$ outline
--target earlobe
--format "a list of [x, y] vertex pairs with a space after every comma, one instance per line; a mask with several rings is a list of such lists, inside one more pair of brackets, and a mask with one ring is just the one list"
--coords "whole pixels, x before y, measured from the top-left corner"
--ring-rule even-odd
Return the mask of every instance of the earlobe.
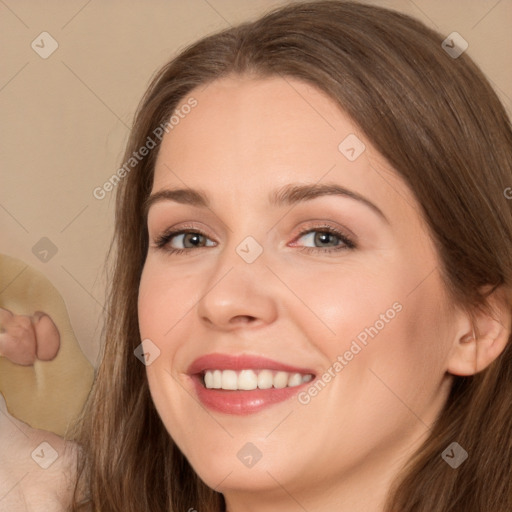
[[500, 356], [509, 342], [511, 331], [511, 315], [509, 299], [497, 289], [488, 299], [489, 305], [493, 308], [489, 312], [481, 310], [468, 314], [465, 320], [465, 331], [454, 340], [454, 345], [448, 363], [447, 371], [453, 375], [470, 376], [482, 371]]

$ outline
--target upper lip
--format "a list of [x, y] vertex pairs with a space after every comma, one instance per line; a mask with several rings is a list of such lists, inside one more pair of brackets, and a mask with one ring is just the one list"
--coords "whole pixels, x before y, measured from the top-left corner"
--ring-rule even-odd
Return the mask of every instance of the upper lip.
[[192, 362], [187, 371], [189, 375], [199, 374], [209, 369], [230, 370], [239, 371], [245, 369], [267, 369], [292, 373], [310, 374], [314, 375], [314, 372], [309, 368], [291, 366], [262, 356], [243, 354], [238, 355], [217, 353], [211, 353], [199, 357]]

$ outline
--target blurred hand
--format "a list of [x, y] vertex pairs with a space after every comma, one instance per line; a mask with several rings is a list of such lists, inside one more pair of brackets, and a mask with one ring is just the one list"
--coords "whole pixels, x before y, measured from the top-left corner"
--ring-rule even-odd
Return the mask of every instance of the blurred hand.
[[37, 311], [31, 316], [25, 315], [17, 315], [4, 308], [0, 308], [0, 356], [4, 356], [14, 363], [26, 366], [33, 365], [36, 359], [47, 361], [54, 359], [60, 347], [60, 334], [53, 320], [45, 312]]
[[[51, 432], [33, 428], [10, 414], [2, 394], [0, 394], [0, 512], [68, 512], [74, 485], [77, 450], [77, 445]], [[54, 462], [46, 469], [35, 462], [40, 459], [32, 454], [37, 449], [36, 453], [41, 454], [40, 444], [44, 442], [48, 443], [58, 455]]]

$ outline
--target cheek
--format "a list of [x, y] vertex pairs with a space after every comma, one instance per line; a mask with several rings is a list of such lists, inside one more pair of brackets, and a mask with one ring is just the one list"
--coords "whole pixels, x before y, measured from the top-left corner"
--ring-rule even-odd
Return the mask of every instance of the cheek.
[[[140, 335], [142, 340], [149, 339], [155, 344], [159, 351], [159, 356], [155, 358], [153, 363], [146, 366], [146, 373], [152, 399], [169, 433], [179, 439], [183, 437], [182, 424], [175, 419], [180, 417], [180, 411], [188, 410], [189, 402], [188, 395], [183, 393], [177, 376], [173, 369], [180, 346], [180, 341], [186, 338], [185, 333], [188, 319], [187, 312], [191, 313], [192, 304], [183, 292], [184, 287], [188, 289], [190, 278], [179, 276], [177, 272], [148, 255], [143, 271], [139, 287], [138, 304], [138, 315]], [[191, 283], [189, 289], [194, 289]]]
[[418, 425], [418, 420], [428, 425], [434, 420], [432, 413], [444, 398], [441, 392], [446, 376], [446, 359], [451, 331], [448, 317], [445, 312], [445, 305], [436, 282], [427, 284], [400, 298], [401, 310], [376, 336], [370, 339], [367, 346], [361, 351], [358, 369], [354, 373], [361, 381], [353, 381], [354, 389], [358, 389], [370, 401], [374, 401], [376, 409], [383, 413], [382, 406], [393, 416], [410, 425]]
[[331, 360], [341, 353], [349, 349], [352, 341], [356, 339], [363, 345], [379, 333], [388, 329], [388, 325], [398, 314], [397, 309], [402, 309], [400, 302], [403, 286], [401, 279], [394, 279], [395, 269], [385, 262], [372, 262], [367, 264], [347, 259], [340, 264], [324, 269], [298, 271], [294, 269], [283, 271], [283, 280], [292, 284], [302, 301], [292, 300], [288, 301], [293, 307], [294, 321], [301, 325], [308, 338], [316, 344]]
[[142, 338], [153, 338], [157, 340], [170, 339], [169, 332], [180, 319], [184, 317], [192, 305], [190, 291], [194, 290], [193, 276], [185, 276], [163, 265], [159, 262], [155, 262], [149, 255], [142, 273], [139, 289], [138, 302], [138, 313], [140, 333]]
[[320, 313], [321, 322], [309, 314], [310, 322], [295, 316], [309, 338], [323, 352], [326, 371], [344, 376], [332, 380], [337, 383], [332, 386], [345, 402], [349, 401], [363, 414], [370, 409], [363, 404], [374, 404], [374, 411], [382, 411], [382, 406], [407, 410], [403, 403], [416, 404], [421, 408], [431, 402], [445, 374], [445, 361], [451, 332], [442, 285], [436, 272], [424, 281], [425, 268], [412, 268], [404, 263], [385, 267], [373, 266], [371, 271], [345, 268], [328, 276], [318, 274], [313, 280], [301, 278], [303, 296], [309, 298], [307, 303], [311, 310]]

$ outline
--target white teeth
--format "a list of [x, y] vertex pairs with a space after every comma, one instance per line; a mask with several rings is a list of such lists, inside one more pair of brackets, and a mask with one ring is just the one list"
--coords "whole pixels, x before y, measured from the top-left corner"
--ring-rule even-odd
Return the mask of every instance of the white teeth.
[[288, 382], [288, 373], [286, 372], [280, 371], [279, 373], [278, 371], [274, 377], [273, 383], [274, 387], [279, 389], [282, 388], [286, 387]]
[[234, 390], [238, 389], [238, 378], [237, 373], [233, 370], [224, 370], [222, 373], [222, 389], [229, 390]]
[[213, 373], [213, 379], [212, 388], [217, 389], [221, 389], [222, 387], [222, 372], [219, 370], [215, 370]]
[[211, 372], [206, 372], [204, 378], [204, 383], [206, 388], [211, 389], [215, 386], [213, 386], [214, 380], [213, 373]]
[[[295, 386], [300, 385], [303, 381], [302, 375], [300, 373], [296, 373], [291, 376], [290, 377], [288, 381], [288, 386], [291, 387]], [[309, 375], [306, 376], [309, 377]]]
[[264, 369], [259, 372], [258, 377], [258, 382], [257, 384], [259, 389], [267, 389], [272, 388], [273, 384], [273, 374], [271, 370]]
[[245, 390], [252, 390], [258, 388], [258, 379], [256, 374], [253, 370], [249, 369], [250, 370], [242, 370], [238, 377], [238, 389]]
[[268, 369], [257, 370], [247, 369], [237, 372], [233, 370], [215, 370], [207, 370], [204, 374], [204, 384], [207, 389], [240, 390], [269, 389], [273, 387], [277, 389], [297, 386], [305, 382], [309, 382], [314, 376], [310, 374], [290, 373], [283, 371], [274, 372]]

